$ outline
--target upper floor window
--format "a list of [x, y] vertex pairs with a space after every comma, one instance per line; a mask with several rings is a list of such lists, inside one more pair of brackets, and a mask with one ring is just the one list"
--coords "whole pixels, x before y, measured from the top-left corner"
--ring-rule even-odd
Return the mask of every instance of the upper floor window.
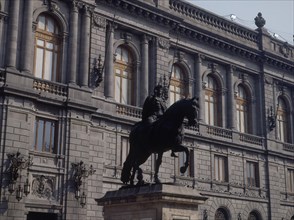
[[60, 81], [60, 74], [62, 38], [60, 36], [60, 29], [56, 21], [49, 15], [45, 14], [41, 14], [38, 18], [38, 22], [35, 36], [34, 57], [34, 75], [39, 78], [54, 81]]
[[277, 126], [278, 138], [283, 142], [290, 142], [290, 138], [289, 127], [288, 120], [289, 122], [288, 115], [288, 111], [286, 103], [280, 96], [278, 100], [277, 119]]
[[213, 76], [209, 75], [207, 77], [207, 86], [205, 90], [205, 122], [210, 125], [219, 126], [221, 126], [221, 117], [220, 100], [218, 94], [218, 90], [219, 90], [217, 82]]
[[247, 161], [246, 166], [247, 185], [251, 187], [259, 187], [259, 174], [258, 163], [252, 162]]
[[238, 131], [245, 133], [249, 133], [249, 113], [248, 115], [249, 105], [248, 96], [245, 89], [242, 85], [239, 85], [238, 87], [238, 91], [236, 99], [236, 103], [237, 119], [237, 127]]
[[134, 103], [133, 79], [134, 75], [133, 59], [132, 55], [130, 51], [127, 47], [123, 46], [119, 46], [116, 50], [116, 60], [114, 65], [115, 77], [115, 100], [120, 103], [125, 104], [133, 105]]
[[33, 149], [39, 151], [53, 153], [58, 153], [57, 140], [57, 123], [56, 121], [43, 118], [39, 118], [37, 117], [35, 122], [34, 133], [34, 142]]
[[227, 161], [227, 157], [216, 155], [214, 157], [214, 162], [215, 180], [217, 181], [224, 182], [228, 182], [228, 170]]
[[287, 181], [288, 179], [287, 184], [287, 191], [289, 192], [293, 192], [294, 194], [294, 170], [292, 169], [288, 169], [287, 172]]
[[184, 76], [184, 72], [182, 68], [179, 65], [175, 64], [174, 64], [172, 69], [172, 73], [170, 83], [169, 96], [170, 100], [170, 104], [172, 104], [177, 101], [184, 97], [186, 97], [185, 90]]

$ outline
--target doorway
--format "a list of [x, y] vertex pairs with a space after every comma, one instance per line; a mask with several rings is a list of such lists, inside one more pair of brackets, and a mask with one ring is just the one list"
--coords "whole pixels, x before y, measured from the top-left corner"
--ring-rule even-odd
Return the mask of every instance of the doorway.
[[57, 216], [58, 215], [54, 213], [50, 213], [34, 212], [29, 212], [29, 214], [27, 216], [27, 220], [58, 220]]

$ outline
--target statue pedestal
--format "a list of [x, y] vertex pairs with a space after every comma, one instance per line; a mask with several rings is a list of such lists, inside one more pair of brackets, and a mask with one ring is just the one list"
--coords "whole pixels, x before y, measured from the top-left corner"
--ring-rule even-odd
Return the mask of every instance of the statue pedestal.
[[199, 204], [203, 204], [207, 198], [202, 196], [194, 189], [170, 184], [154, 184], [143, 186], [119, 189], [119, 190], [107, 192], [104, 197], [96, 200], [99, 205], [104, 206], [104, 219], [107, 220], [199, 220], [198, 209]]

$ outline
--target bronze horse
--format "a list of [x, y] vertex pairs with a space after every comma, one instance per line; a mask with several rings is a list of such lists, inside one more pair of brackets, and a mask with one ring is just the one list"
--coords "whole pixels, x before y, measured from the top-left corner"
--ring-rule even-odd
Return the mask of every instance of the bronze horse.
[[194, 98], [190, 99], [183, 99], [176, 102], [168, 108], [161, 118], [160, 118], [151, 125], [143, 121], [136, 123], [129, 136], [130, 146], [130, 150], [122, 169], [121, 180], [126, 185], [129, 181], [131, 186], [134, 184], [134, 179], [136, 171], [138, 171], [138, 185], [143, 184], [144, 183], [141, 169], [139, 166], [143, 164], [153, 152], [158, 154], [155, 170], [154, 179], [155, 183], [161, 183], [158, 177], [158, 173], [162, 160], [163, 153], [169, 150], [173, 150], [175, 152], [186, 152], [186, 160], [184, 165], [180, 170], [182, 174], [186, 171], [189, 164], [189, 149], [181, 144], [184, 136], [183, 124], [184, 118], [188, 118], [188, 125], [191, 126], [196, 125], [198, 112], [199, 109], [198, 98]]

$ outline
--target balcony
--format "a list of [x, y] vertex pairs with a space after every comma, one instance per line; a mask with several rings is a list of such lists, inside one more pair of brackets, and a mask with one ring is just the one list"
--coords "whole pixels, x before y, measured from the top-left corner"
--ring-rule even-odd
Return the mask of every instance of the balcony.
[[38, 90], [36, 91], [44, 92], [55, 95], [65, 97], [67, 96], [67, 86], [60, 83], [49, 81], [45, 81], [41, 79], [34, 79], [33, 84], [33, 89]]
[[287, 143], [283, 143], [283, 149], [286, 151], [294, 152], [294, 144]]
[[117, 103], [116, 106], [116, 111], [118, 115], [122, 116], [126, 116], [134, 118], [141, 119], [142, 112], [142, 108], [137, 107], [128, 105], [121, 104]]
[[[253, 134], [241, 133], [233, 130], [215, 126], [208, 125], [206, 124], [200, 123], [196, 126], [187, 126], [187, 120], [184, 121], [184, 125], [187, 134], [194, 135], [206, 137], [214, 140], [227, 142], [256, 147], [262, 149], [264, 144], [264, 138], [259, 136], [251, 135]], [[120, 104], [116, 103], [116, 111], [118, 115], [123, 116], [127, 116], [131, 118], [141, 119], [142, 109], [138, 107], [127, 105]], [[286, 146], [294, 151], [294, 145], [289, 146]]]

